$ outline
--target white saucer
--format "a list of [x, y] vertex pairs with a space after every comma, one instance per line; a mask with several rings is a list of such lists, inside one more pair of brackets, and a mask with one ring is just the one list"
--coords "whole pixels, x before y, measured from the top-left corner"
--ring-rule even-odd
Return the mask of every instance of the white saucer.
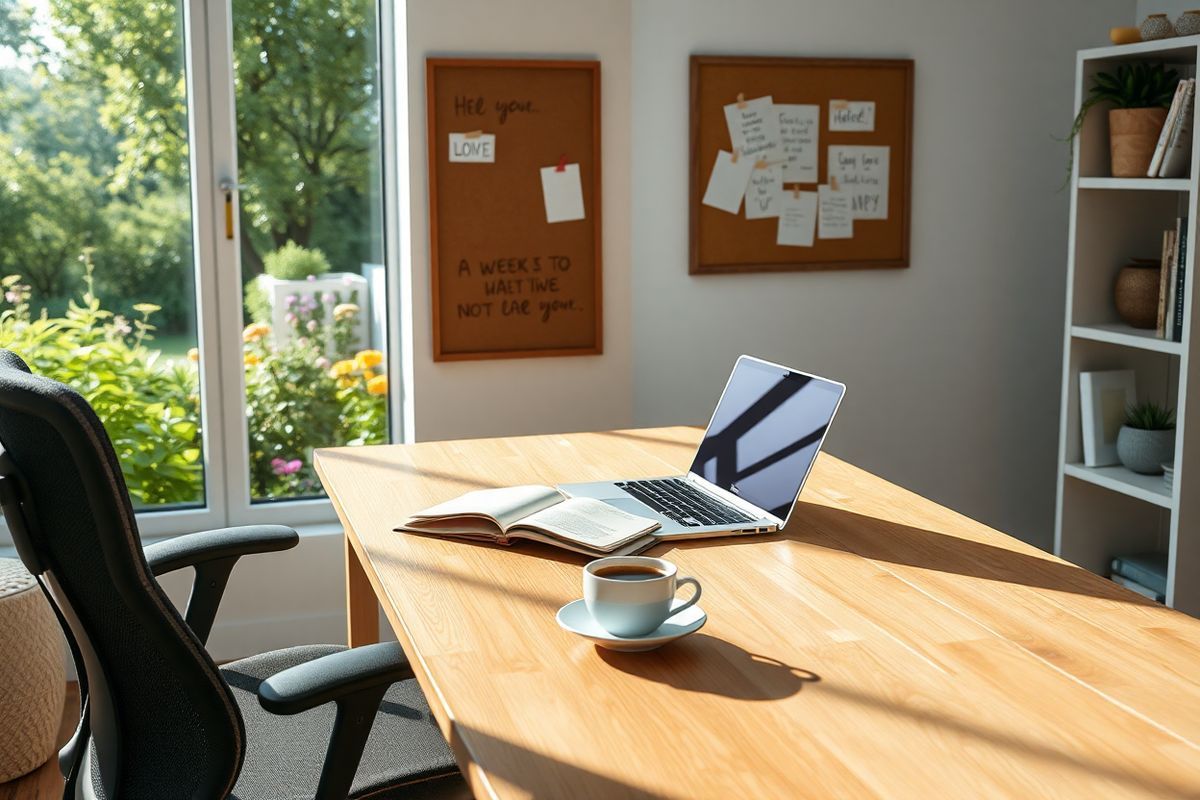
[[[556, 615], [557, 622], [563, 629], [584, 637], [604, 648], [621, 652], [642, 652], [656, 649], [670, 642], [699, 630], [707, 620], [707, 615], [697, 604], [669, 618], [657, 629], [646, 635], [635, 637], [622, 637], [609, 633], [598, 624], [587, 610], [584, 600], [580, 599], [563, 606]], [[673, 600], [672, 608], [683, 605], [687, 600]]]

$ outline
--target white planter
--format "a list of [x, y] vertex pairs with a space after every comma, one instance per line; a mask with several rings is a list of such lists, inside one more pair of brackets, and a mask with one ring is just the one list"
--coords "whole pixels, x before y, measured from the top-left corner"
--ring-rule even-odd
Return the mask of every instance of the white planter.
[[[331, 332], [333, 308], [338, 304], [353, 302], [359, 306], [361, 312], [355, 317], [353, 350], [364, 349], [369, 343], [370, 303], [368, 280], [362, 276], [352, 273], [327, 273], [310, 280], [281, 280], [265, 274], [256, 278], [271, 307], [271, 324], [277, 346], [284, 347], [300, 335], [289, 322], [287, 316], [299, 304], [310, 298], [321, 305], [324, 314], [325, 330]], [[345, 357], [351, 353], [334, 353], [331, 339], [326, 341], [326, 352], [329, 357]], [[288, 304], [288, 297], [297, 298], [291, 309]], [[334, 301], [327, 303], [324, 299], [331, 295]]]

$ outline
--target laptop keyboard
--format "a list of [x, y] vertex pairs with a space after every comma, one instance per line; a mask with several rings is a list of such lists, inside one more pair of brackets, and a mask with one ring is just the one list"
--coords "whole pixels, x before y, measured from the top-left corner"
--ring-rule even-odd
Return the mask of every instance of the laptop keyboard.
[[702, 526], [754, 522], [755, 519], [699, 490], [686, 481], [675, 478], [617, 482], [617, 486], [656, 511], [681, 524], [688, 526]]

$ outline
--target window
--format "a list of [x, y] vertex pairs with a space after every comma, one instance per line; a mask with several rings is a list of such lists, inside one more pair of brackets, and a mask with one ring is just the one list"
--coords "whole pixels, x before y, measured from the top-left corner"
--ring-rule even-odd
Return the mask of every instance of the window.
[[229, 4], [191, 0], [0, 0], [0, 345], [18, 351], [37, 372], [71, 383], [94, 405], [114, 441], [143, 530], [162, 532], [275, 518], [296, 522], [333, 519], [311, 462], [314, 447], [389, 441], [392, 383], [387, 352], [387, 280], [381, 146], [380, 10], [374, 0], [234, 0]]

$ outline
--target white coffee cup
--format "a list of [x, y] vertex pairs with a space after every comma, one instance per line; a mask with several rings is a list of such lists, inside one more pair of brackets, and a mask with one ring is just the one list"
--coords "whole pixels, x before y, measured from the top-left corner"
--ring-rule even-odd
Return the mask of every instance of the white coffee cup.
[[[655, 630], [671, 616], [695, 604], [701, 596], [701, 585], [692, 577], [677, 577], [677, 567], [669, 561], [649, 557], [629, 556], [602, 558], [591, 562], [584, 568], [583, 585], [585, 605], [598, 624], [613, 635], [625, 637], [642, 636]], [[671, 609], [678, 587], [690, 583], [695, 589], [693, 596], [681, 606]]]

